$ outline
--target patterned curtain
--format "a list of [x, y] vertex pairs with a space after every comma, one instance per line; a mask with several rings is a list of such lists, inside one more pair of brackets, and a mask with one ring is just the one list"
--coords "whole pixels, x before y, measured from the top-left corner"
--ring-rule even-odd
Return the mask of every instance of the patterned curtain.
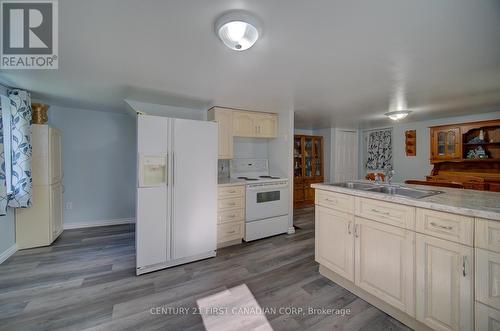
[[[20, 90], [10, 90], [6, 92], [10, 103], [10, 143], [3, 140], [4, 136], [4, 125], [9, 121], [1, 120], [2, 125], [0, 163], [0, 215], [5, 215], [7, 206], [18, 208], [31, 207], [32, 189], [31, 164], [32, 153], [31, 136], [31, 119], [32, 117], [30, 96], [28, 92]], [[9, 159], [4, 153], [4, 147], [9, 143], [10, 147], [10, 171], [7, 171], [9, 167], [7, 163]], [[8, 110], [2, 109], [2, 114], [8, 114]], [[10, 189], [6, 186], [10, 181]], [[2, 105], [5, 109], [5, 104], [3, 101]], [[10, 173], [9, 179], [6, 178]]]
[[375, 131], [369, 133], [367, 149], [367, 159], [366, 168], [371, 171], [378, 170], [383, 170], [392, 167], [392, 130], [388, 129], [386, 130]]

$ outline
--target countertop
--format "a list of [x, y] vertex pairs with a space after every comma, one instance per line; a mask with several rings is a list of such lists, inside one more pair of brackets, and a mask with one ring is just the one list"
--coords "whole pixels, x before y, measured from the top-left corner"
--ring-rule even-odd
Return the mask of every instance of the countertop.
[[488, 219], [500, 221], [500, 193], [495, 192], [448, 188], [401, 184], [394, 183], [393, 185], [398, 185], [427, 190], [437, 190], [445, 192], [445, 193], [432, 196], [420, 199], [416, 199], [374, 192], [363, 191], [340, 187], [331, 186], [327, 184], [312, 184], [311, 186], [317, 189], [341, 193], [407, 205], [468, 216]]
[[243, 180], [232, 178], [219, 178], [218, 181], [218, 186], [222, 187], [229, 186], [245, 185], [246, 184], [245, 180]]

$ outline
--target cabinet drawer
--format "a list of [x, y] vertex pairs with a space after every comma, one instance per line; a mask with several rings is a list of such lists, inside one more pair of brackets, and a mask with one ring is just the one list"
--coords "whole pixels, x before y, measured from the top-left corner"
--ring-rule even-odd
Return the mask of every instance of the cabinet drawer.
[[239, 222], [235, 223], [227, 223], [218, 225], [217, 229], [218, 233], [217, 242], [219, 243], [241, 239], [243, 236], [244, 222]]
[[473, 238], [474, 222], [473, 218], [442, 212], [418, 208], [416, 211], [416, 231], [440, 238], [464, 244], [469, 246], [473, 246]]
[[488, 250], [500, 253], [500, 221], [492, 221], [484, 219], [480, 219], [476, 218], [475, 223], [475, 231], [476, 247], [482, 248]]
[[245, 210], [243, 209], [238, 209], [236, 210], [232, 210], [220, 211], [218, 214], [218, 224], [227, 223], [231, 222], [244, 221], [245, 217]]
[[320, 190], [316, 190], [316, 204], [329, 208], [341, 211], [348, 213], [353, 214], [354, 210], [354, 197], [349, 195], [332, 192], [328, 192]]
[[496, 309], [500, 309], [500, 254], [481, 249], [475, 248], [475, 291], [476, 301], [479, 301]]
[[383, 223], [408, 229], [415, 229], [415, 208], [411, 207], [372, 199], [360, 198], [355, 198], [355, 212], [357, 216], [377, 221]]
[[245, 207], [245, 198], [243, 197], [237, 197], [239, 198], [234, 198], [222, 199], [218, 200], [218, 207], [219, 211], [230, 209], [244, 209]]
[[218, 187], [218, 198], [221, 199], [227, 198], [240, 197], [245, 195], [245, 188], [246, 187], [243, 185], [238, 186]]

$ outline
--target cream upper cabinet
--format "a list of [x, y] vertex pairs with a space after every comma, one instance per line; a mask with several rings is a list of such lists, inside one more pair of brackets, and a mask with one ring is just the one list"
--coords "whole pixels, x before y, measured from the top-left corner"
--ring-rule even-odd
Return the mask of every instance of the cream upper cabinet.
[[273, 138], [277, 137], [278, 125], [278, 119], [276, 114], [251, 112], [247, 111], [234, 111], [233, 116], [233, 136], [244, 137], [267, 138]]
[[414, 305], [414, 244], [415, 232], [388, 225], [356, 217], [355, 222], [355, 284], [358, 286], [411, 316], [415, 316]]
[[315, 258], [317, 262], [327, 267], [347, 279], [354, 281], [354, 239], [353, 235], [354, 223], [354, 216], [349, 214], [323, 207], [317, 205], [315, 216], [315, 231], [316, 235], [315, 246]]
[[233, 135], [240, 137], [256, 137], [256, 128], [254, 122], [254, 113], [245, 111], [233, 111]]
[[277, 137], [277, 130], [278, 132], [277, 124], [278, 126], [277, 119], [277, 115], [273, 114], [265, 114], [261, 115], [259, 114], [255, 116], [254, 123], [256, 131], [257, 137], [266, 138], [272, 138]]
[[218, 123], [218, 159], [233, 159], [233, 110], [217, 107], [212, 107], [208, 112], [208, 120], [215, 121]]
[[467, 246], [421, 234], [417, 234], [416, 241], [416, 316], [418, 320], [435, 330], [473, 330], [473, 268], [474, 264], [473, 257], [473, 249]]

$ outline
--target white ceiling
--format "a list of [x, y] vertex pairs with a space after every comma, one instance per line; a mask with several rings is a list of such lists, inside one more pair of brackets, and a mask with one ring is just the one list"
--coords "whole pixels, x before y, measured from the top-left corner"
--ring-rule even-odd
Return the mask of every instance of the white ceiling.
[[[382, 123], [396, 83], [403, 86], [408, 98], [408, 106], [415, 111], [407, 120], [426, 119], [500, 109], [500, 0], [260, 0], [245, 1], [213, 0], [141, 0], [60, 0], [60, 70], [1, 71], [0, 78], [4, 83], [29, 89], [35, 97], [59, 105], [111, 111], [125, 111], [124, 99], [154, 99], [166, 104], [204, 109], [211, 104], [261, 110], [295, 109], [296, 127], [367, 126]], [[228, 49], [218, 40], [213, 30], [214, 21], [223, 12], [232, 9], [245, 9], [255, 14], [263, 23], [263, 36], [252, 49], [244, 52], [235, 52]]]

